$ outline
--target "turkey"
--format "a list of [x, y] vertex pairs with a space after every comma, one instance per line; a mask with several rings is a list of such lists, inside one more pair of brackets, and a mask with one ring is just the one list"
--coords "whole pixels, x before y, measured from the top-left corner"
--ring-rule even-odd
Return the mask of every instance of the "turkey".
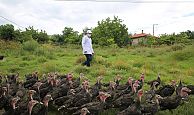
[[138, 86], [138, 82], [135, 82], [132, 86], [132, 92], [128, 94], [122, 94], [119, 98], [115, 99], [112, 103], [112, 107], [116, 108], [120, 108], [120, 110], [126, 109], [126, 108], [136, 102], [134, 102], [134, 97], [137, 96], [133, 94], [136, 94], [136, 89], [137, 89], [139, 85]]
[[102, 87], [102, 82], [101, 84], [102, 76], [98, 76], [100, 77], [97, 77], [97, 81], [96, 82], [90, 89], [91, 89], [90, 93], [92, 94], [92, 99], [94, 99], [97, 95], [98, 97], [99, 91]]
[[99, 93], [98, 97], [100, 98], [100, 102], [98, 101], [87, 103], [79, 107], [75, 107], [69, 108], [66, 110], [70, 112], [67, 113], [73, 112], [73, 114], [75, 114], [80, 113], [78, 112], [82, 109], [80, 108], [87, 108], [89, 111], [91, 115], [98, 115], [99, 113], [99, 112], [103, 111], [106, 107], [106, 102], [105, 102], [108, 97], [110, 97], [110, 93], [109, 95], [107, 92], [99, 92]]
[[178, 86], [176, 89], [176, 95], [180, 95], [179, 94], [183, 86], [181, 79]]
[[48, 107], [49, 101], [53, 100], [51, 96], [52, 95], [46, 95], [43, 100], [43, 102], [42, 100], [43, 104], [40, 103], [35, 105], [33, 108], [32, 113], [32, 115], [48, 115]]
[[172, 80], [171, 85], [166, 85], [162, 87], [160, 87], [157, 91], [156, 89], [155, 93], [163, 97], [171, 96], [175, 91], [176, 85], [176, 81], [174, 80]]
[[62, 106], [63, 105], [65, 101], [73, 99], [75, 95], [75, 90], [74, 89], [70, 89], [69, 93], [68, 94], [68, 95], [57, 98], [54, 100], [54, 104], [58, 106]]
[[6, 111], [1, 115], [15, 115], [16, 104], [20, 98], [18, 97], [13, 98], [11, 99], [9, 105], [10, 103], [10, 106], [8, 110], [4, 110]]
[[10, 108], [9, 102], [11, 98], [12, 100], [12, 95], [11, 97], [8, 93], [8, 87], [2, 87], [2, 93], [0, 97], [0, 109], [3, 109], [3, 107], [5, 111], [8, 111]]
[[85, 107], [80, 110], [72, 114], [75, 115], [86, 115], [87, 113], [90, 114], [89, 110]]
[[183, 87], [180, 92], [179, 95], [175, 95], [167, 97], [164, 98], [159, 100], [160, 109], [163, 110], [169, 109], [168, 110], [176, 109], [181, 103], [182, 98], [184, 98], [188, 96], [188, 92], [190, 92], [190, 90], [188, 88], [184, 87]]
[[142, 89], [143, 85], [144, 85], [144, 81], [145, 77], [144, 73], [142, 73], [139, 80], [137, 81], [139, 81], [139, 85], [138, 90]]
[[33, 86], [38, 80], [38, 72], [34, 72], [31, 76], [31, 73], [30, 75], [26, 75], [26, 81], [24, 83], [24, 88], [29, 88]]
[[30, 100], [27, 105], [25, 110], [23, 111], [20, 110], [23, 108], [18, 108], [17, 113], [20, 113], [15, 115], [33, 115], [32, 112], [34, 106], [39, 103], [41, 104], [43, 103], [41, 103], [36, 100]]
[[126, 109], [125, 109], [117, 114], [118, 115], [142, 115], [141, 110], [141, 105], [140, 107], [141, 99], [141, 98], [143, 94], [143, 90], [142, 89], [138, 91], [137, 95], [137, 99], [135, 103], [130, 106]]
[[88, 81], [84, 81], [83, 84], [82, 90], [78, 93], [77, 93], [71, 98], [70, 98], [64, 102], [63, 103], [65, 108], [76, 107], [77, 106], [81, 106], [82, 104], [89, 103], [91, 100], [91, 95], [88, 88], [89, 88], [89, 82]]
[[158, 112], [160, 107], [159, 106], [159, 99], [164, 99], [159, 95], [155, 95], [153, 99], [153, 102], [151, 103], [146, 103], [143, 105], [141, 105], [141, 110], [142, 114], [145, 114], [148, 115], [146, 114], [150, 115], [154, 115]]
[[187, 85], [186, 87], [190, 89], [192, 91], [187, 94], [192, 95], [194, 94], [194, 85]]
[[148, 81], [147, 84], [151, 86], [149, 87], [152, 87], [154, 82], [158, 82], [159, 83], [155, 85], [156, 89], [161, 83], [160, 74], [158, 74], [158, 76], [156, 80]]

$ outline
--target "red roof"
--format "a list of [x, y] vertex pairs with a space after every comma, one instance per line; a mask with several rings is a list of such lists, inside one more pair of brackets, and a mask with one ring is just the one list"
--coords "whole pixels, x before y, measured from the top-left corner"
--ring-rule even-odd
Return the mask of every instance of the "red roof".
[[130, 37], [133, 38], [138, 38], [147, 36], [149, 34], [142, 33], [140, 34], [135, 34], [132, 36]]

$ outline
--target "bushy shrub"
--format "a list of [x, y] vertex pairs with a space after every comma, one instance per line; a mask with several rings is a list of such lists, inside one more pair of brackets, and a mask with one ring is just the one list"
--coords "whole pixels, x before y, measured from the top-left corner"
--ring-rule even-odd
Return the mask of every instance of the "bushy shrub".
[[0, 38], [6, 40], [13, 40], [15, 38], [14, 33], [14, 26], [11, 24], [7, 24], [5, 25], [0, 25]]
[[10, 67], [8, 71], [8, 72], [13, 73], [15, 73], [21, 70], [21, 69], [18, 65], [14, 65]]
[[60, 70], [60, 69], [58, 65], [50, 62], [47, 62], [42, 65], [42, 69], [44, 73], [53, 72], [61, 71]]
[[84, 62], [85, 61], [85, 57], [82, 55], [83, 56], [79, 56], [76, 60], [76, 64], [79, 64]]
[[47, 62], [47, 59], [46, 58], [41, 56], [42, 57], [40, 57], [36, 60], [40, 63], [41, 63]]
[[106, 60], [101, 56], [94, 56], [93, 61], [93, 63], [101, 64], [105, 64], [106, 62]]
[[91, 71], [91, 76], [93, 77], [97, 77], [103, 75], [101, 76], [105, 76], [107, 74], [106, 67], [102, 66], [97, 66], [96, 71]]
[[183, 44], [176, 44], [171, 47], [171, 49], [174, 51], [181, 50], [186, 46]]
[[24, 42], [23, 45], [23, 49], [30, 52], [35, 51], [39, 46], [38, 42], [34, 40], [29, 40], [31, 41]]
[[113, 64], [113, 67], [120, 70], [125, 69], [125, 70], [130, 69], [129, 65], [124, 61], [122, 60], [118, 60], [114, 62], [116, 63]]
[[39, 56], [43, 56], [49, 59], [55, 59], [55, 53], [53, 52], [55, 52], [52, 48], [48, 47], [42, 47], [44, 46], [36, 48], [36, 50], [34, 52], [35, 55]]
[[17, 49], [21, 48], [21, 45], [19, 43], [12, 41], [8, 41], [0, 40], [0, 49], [5, 50], [9, 49], [14, 50], [12, 49]]
[[89, 72], [89, 68], [82, 66], [78, 66], [74, 68], [76, 69], [74, 71], [79, 74], [80, 73], [88, 74], [87, 73]]

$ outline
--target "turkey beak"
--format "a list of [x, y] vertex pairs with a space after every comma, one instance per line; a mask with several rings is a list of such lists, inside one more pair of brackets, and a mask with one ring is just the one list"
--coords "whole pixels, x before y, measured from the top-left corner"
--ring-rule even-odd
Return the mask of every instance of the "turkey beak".
[[88, 113], [90, 113], [88, 109], [87, 112]]
[[20, 97], [17, 96], [16, 99], [18, 102], [20, 99]]

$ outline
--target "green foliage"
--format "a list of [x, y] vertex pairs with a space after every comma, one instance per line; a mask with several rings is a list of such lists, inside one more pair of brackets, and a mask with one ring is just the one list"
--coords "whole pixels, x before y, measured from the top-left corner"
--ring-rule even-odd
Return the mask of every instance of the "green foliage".
[[31, 34], [30, 34], [27, 32], [23, 31], [23, 33], [21, 30], [17, 30], [15, 31], [15, 35], [16, 39], [15, 37], [16, 41], [20, 41], [18, 42], [22, 43], [33, 39]]
[[79, 74], [80, 73], [88, 74], [87, 73], [89, 72], [89, 68], [81, 66], [76, 66], [78, 67], [75, 67], [74, 71]]
[[157, 45], [157, 39], [159, 39], [159, 38], [151, 36], [147, 36], [146, 39], [146, 41], [144, 45], [152, 46], [153, 45]]
[[115, 18], [112, 20], [109, 18], [108, 18], [105, 20], [100, 21], [98, 22], [98, 26], [93, 29], [93, 36], [92, 34], [94, 41], [93, 39], [94, 43], [104, 46], [104, 45], [107, 46], [115, 43], [120, 47], [127, 45], [129, 39], [128, 38], [128, 33], [127, 31], [128, 29], [125, 24], [122, 24], [123, 21], [117, 17], [113, 17]]
[[19, 44], [13, 41], [10, 41], [0, 40], [0, 50], [5, 51], [9, 49], [13, 49], [11, 50], [17, 49], [15, 50], [20, 49], [20, 45], [17, 45]]
[[106, 60], [101, 56], [94, 56], [93, 62], [97, 64], [105, 64], [106, 62]]
[[194, 53], [191, 51], [177, 51], [179, 52], [175, 52], [173, 55], [173, 58], [178, 61], [182, 61], [187, 60], [192, 57], [194, 56]]
[[49, 39], [49, 37], [46, 32], [46, 31], [41, 30], [39, 33], [37, 29], [36, 31], [33, 27], [33, 26], [26, 28], [26, 31], [24, 31], [28, 34], [26, 35], [31, 35], [33, 39], [39, 42], [40, 43], [47, 43]]
[[176, 33], [171, 34], [167, 35], [169, 34], [165, 34], [161, 35], [159, 39], [157, 39], [157, 44], [161, 45], [162, 44], [172, 45], [178, 43], [190, 44], [191, 41], [188, 39], [190, 38], [187, 34], [186, 32], [181, 32], [178, 34], [174, 34]]
[[133, 67], [136, 67], [141, 68], [144, 64], [141, 62], [135, 62], [133, 65]]
[[102, 65], [103, 66], [100, 65], [96, 67], [96, 71], [91, 71], [90, 73], [92, 77], [105, 76], [107, 73], [106, 68]]
[[173, 45], [175, 42], [175, 34], [174, 33], [170, 35], [166, 34], [161, 35], [159, 40], [158, 41], [160, 45], [162, 44]]
[[42, 63], [47, 62], [47, 61], [46, 57], [41, 57], [43, 56], [40, 57], [37, 59], [38, 63]]
[[85, 61], [85, 57], [82, 55], [83, 56], [79, 56], [76, 60], [76, 64], [83, 63]]
[[172, 45], [171, 49], [174, 51], [181, 50], [186, 46], [183, 44], [174, 44], [176, 45]]
[[181, 32], [175, 36], [175, 42], [178, 43], [186, 43], [190, 42], [189, 37], [185, 32]]
[[183, 33], [186, 33], [189, 38], [187, 39], [194, 39], [194, 31], [187, 30], [187, 31]]
[[10, 67], [8, 71], [10, 73], [15, 73], [21, 70], [21, 69], [18, 65], [14, 65]]
[[22, 59], [24, 61], [30, 61], [35, 59], [35, 56], [33, 55], [29, 55], [31, 56], [23, 56]]
[[43, 73], [54, 72], [60, 71], [60, 67], [56, 64], [51, 62], [45, 62], [47, 63], [43, 63], [42, 66], [42, 71]]
[[113, 65], [114, 68], [117, 69], [122, 70], [126, 70], [130, 69], [130, 67], [125, 61], [121, 60], [116, 60], [114, 64]]
[[46, 32], [47, 31], [40, 30], [42, 31], [38, 33], [38, 35], [36, 39], [39, 43], [44, 43], [48, 42], [49, 38], [49, 37]]
[[62, 31], [64, 39], [66, 40], [64, 41], [71, 44], [75, 44], [80, 42], [79, 38], [78, 37], [78, 32], [73, 30], [73, 28], [69, 27], [65, 27], [63, 31]]
[[6, 40], [14, 40], [15, 36], [14, 35], [14, 26], [11, 24], [7, 24], [5, 25], [1, 25], [0, 28], [0, 38]]
[[58, 44], [64, 44], [64, 39], [62, 35], [58, 34], [55, 34], [51, 36], [51, 41]]
[[31, 52], [36, 50], [39, 46], [39, 43], [38, 45], [37, 41], [32, 40], [30, 41], [24, 42], [23, 45], [23, 49], [27, 51], [30, 51]]
[[65, 27], [63, 31], [62, 30], [62, 35], [58, 34], [56, 34], [51, 37], [51, 41], [55, 42], [53, 43], [62, 44], [68, 43], [73, 44], [80, 44], [81, 42], [81, 36], [78, 35], [78, 32], [73, 30], [73, 28], [69, 27]]

